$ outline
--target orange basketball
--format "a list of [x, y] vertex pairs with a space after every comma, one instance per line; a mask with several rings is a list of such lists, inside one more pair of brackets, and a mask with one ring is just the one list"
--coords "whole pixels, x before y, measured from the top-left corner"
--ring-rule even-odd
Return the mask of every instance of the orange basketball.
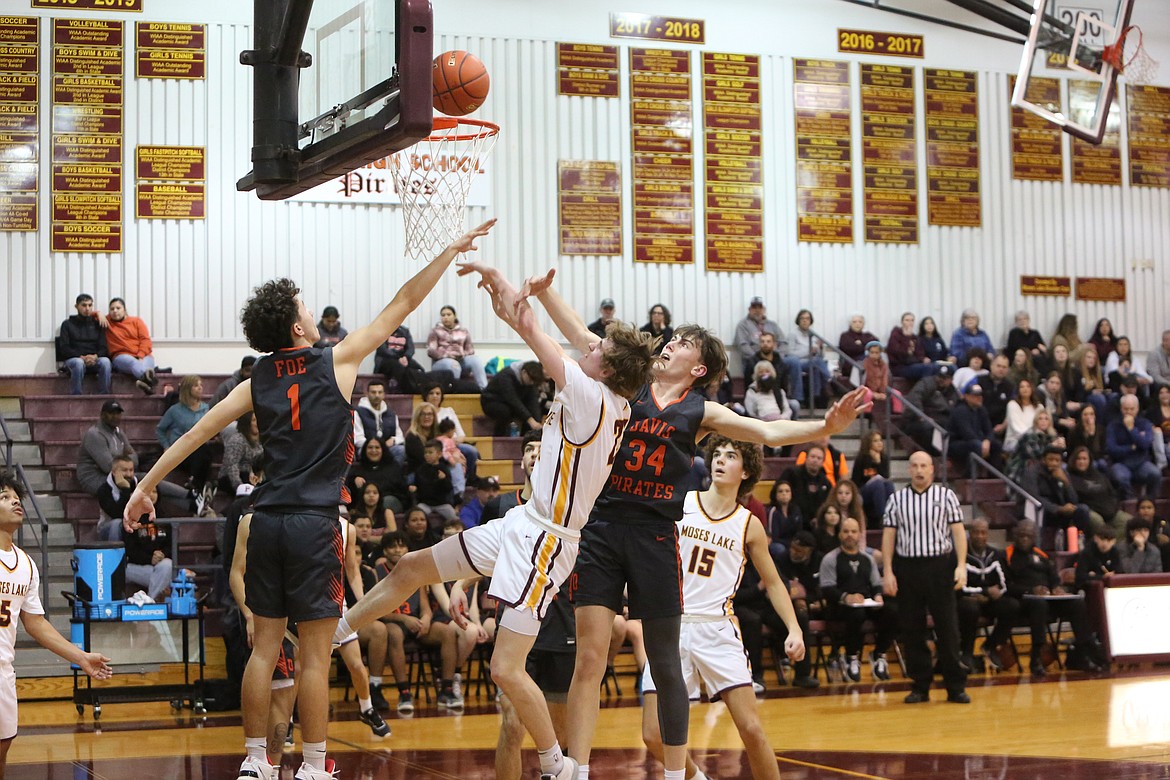
[[435, 109], [450, 116], [461, 116], [472, 113], [482, 105], [488, 94], [490, 83], [489, 75], [482, 61], [470, 52], [456, 50], [440, 54], [433, 62], [433, 105]]

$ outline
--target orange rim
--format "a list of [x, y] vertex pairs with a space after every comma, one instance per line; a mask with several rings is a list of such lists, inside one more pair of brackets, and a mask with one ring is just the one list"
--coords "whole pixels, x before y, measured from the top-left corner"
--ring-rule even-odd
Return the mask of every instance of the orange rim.
[[[464, 117], [452, 117], [444, 115], [437, 115], [433, 117], [432, 128], [432, 134], [424, 140], [431, 141], [468, 141], [492, 136], [498, 134], [500, 128], [497, 124], [484, 120], [472, 119]], [[448, 131], [460, 128], [459, 132], [437, 134], [436, 131]]]

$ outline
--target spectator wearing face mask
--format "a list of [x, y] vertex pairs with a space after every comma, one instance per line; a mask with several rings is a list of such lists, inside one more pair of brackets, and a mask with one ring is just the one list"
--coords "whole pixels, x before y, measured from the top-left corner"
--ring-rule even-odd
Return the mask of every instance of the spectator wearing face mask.
[[744, 404], [748, 417], [768, 421], [781, 419], [792, 420], [798, 412], [799, 406], [797, 402], [789, 400], [782, 383], [778, 382], [775, 365], [766, 360], [760, 360], [755, 365], [753, 371], [753, 380], [745, 394]]

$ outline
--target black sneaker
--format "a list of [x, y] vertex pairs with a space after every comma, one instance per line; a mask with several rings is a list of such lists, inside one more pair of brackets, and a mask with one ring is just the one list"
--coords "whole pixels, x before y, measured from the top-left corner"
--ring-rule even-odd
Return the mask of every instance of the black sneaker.
[[1030, 663], [1030, 671], [1032, 676], [1036, 678], [1043, 678], [1047, 676], [1046, 668], [1043, 663], [1043, 662], [1038, 659], [1033, 659]]
[[971, 703], [971, 697], [964, 691], [957, 691], [948, 693], [946, 701], [950, 703], [963, 704], [967, 704]]
[[359, 720], [370, 727], [375, 736], [383, 738], [389, 735], [391, 731], [389, 726], [385, 723], [381, 716], [373, 706], [371, 708], [359, 713]]
[[904, 698], [904, 703], [909, 704], [915, 704], [929, 702], [929, 693], [913, 690]]
[[798, 676], [793, 679], [792, 685], [796, 687], [810, 689], [814, 689], [820, 686], [819, 680], [815, 677], [809, 676]]
[[369, 687], [372, 705], [376, 710], [387, 711], [390, 709], [389, 703], [384, 696], [380, 686], [376, 686], [372, 684]]

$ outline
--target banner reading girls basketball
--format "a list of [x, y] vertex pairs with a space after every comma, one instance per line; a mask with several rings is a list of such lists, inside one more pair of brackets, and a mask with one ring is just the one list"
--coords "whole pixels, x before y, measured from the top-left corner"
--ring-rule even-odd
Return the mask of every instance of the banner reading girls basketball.
[[[392, 158], [387, 156], [288, 199], [292, 201], [353, 204], [358, 205], [400, 205], [402, 201], [396, 187], [392, 170]], [[409, 164], [417, 175], [412, 179], [424, 183], [432, 180], [438, 189], [444, 173], [451, 170], [472, 171], [466, 202], [466, 206], [479, 206], [490, 207], [492, 203], [492, 161], [484, 155], [473, 161], [469, 156], [447, 155], [435, 158], [428, 154], [408, 151], [402, 157], [405, 163]]]

